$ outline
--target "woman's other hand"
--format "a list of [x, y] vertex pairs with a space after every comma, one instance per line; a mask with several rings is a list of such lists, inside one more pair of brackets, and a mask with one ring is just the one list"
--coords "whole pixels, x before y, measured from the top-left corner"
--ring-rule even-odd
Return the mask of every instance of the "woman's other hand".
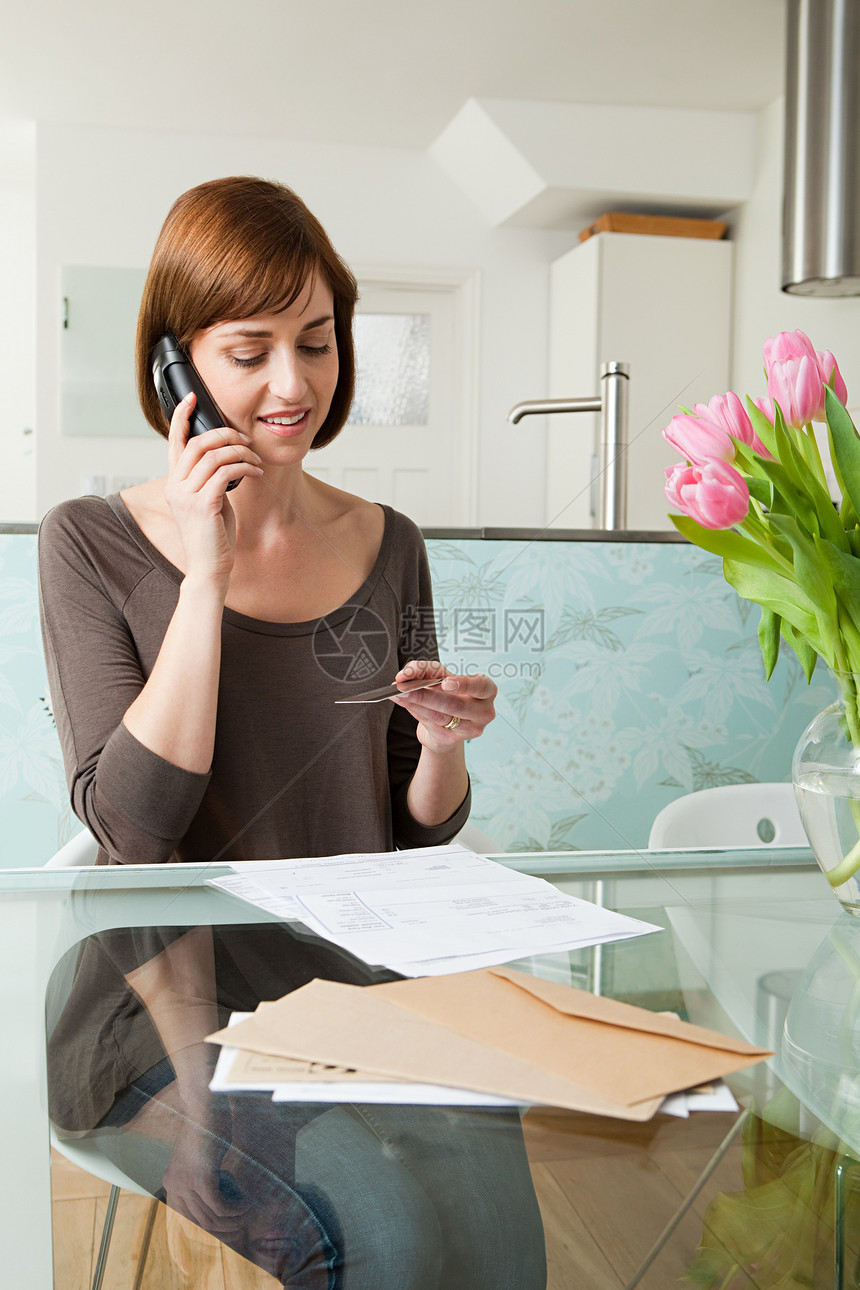
[[441, 676], [445, 678], [439, 686], [416, 690], [392, 701], [407, 709], [418, 721], [417, 736], [423, 746], [435, 753], [449, 753], [466, 741], [479, 737], [495, 716], [494, 700], [497, 694], [497, 685], [485, 674], [464, 675], [451, 673], [437, 660], [411, 660], [395, 675], [395, 684]]
[[162, 1179], [167, 1205], [211, 1234], [227, 1241], [244, 1230], [252, 1201], [236, 1198], [221, 1186], [221, 1162], [228, 1144], [191, 1120], [181, 1121], [168, 1165]]
[[196, 573], [228, 579], [233, 566], [235, 547], [235, 516], [227, 494], [228, 485], [248, 475], [263, 475], [259, 456], [250, 448], [247, 436], [231, 427], [220, 427], [195, 436], [189, 436], [190, 419], [196, 399], [192, 392], [177, 406], [172, 417], [168, 439], [169, 474], [165, 490], [165, 499], [179, 531], [184, 550], [186, 575]]

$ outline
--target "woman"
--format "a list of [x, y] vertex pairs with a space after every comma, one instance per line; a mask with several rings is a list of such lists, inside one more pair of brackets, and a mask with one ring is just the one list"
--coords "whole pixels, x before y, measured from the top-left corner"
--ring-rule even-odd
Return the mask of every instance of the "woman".
[[[410, 623], [425, 620], [431, 592], [420, 534], [405, 517], [326, 485], [302, 470], [308, 452], [333, 440], [347, 418], [353, 387], [352, 315], [356, 284], [311, 213], [286, 189], [249, 178], [204, 183], [177, 201], [159, 237], [144, 292], [137, 338], [138, 389], [146, 417], [168, 440], [169, 475], [107, 499], [75, 499], [56, 508], [42, 524], [41, 577], [46, 645], [57, 721], [69, 769], [74, 810], [101, 842], [101, 862], [267, 858], [438, 843], [454, 835], [467, 817], [469, 789], [462, 747], [493, 717], [494, 685], [483, 676], [457, 677], [397, 701], [403, 709], [335, 707], [335, 699], [399, 676], [443, 674], [440, 664], [411, 657]], [[188, 440], [192, 400], [178, 408], [168, 429], [151, 377], [151, 349], [166, 331], [184, 345], [230, 424]], [[333, 674], [327, 627], [348, 656], [367, 644], [360, 679], [346, 684]], [[357, 614], [377, 633], [348, 631]]]
[[[431, 593], [424, 546], [415, 525], [395, 512], [333, 488], [303, 470], [308, 452], [331, 442], [346, 421], [355, 381], [351, 326], [357, 286], [317, 221], [290, 189], [250, 177], [201, 184], [176, 201], [158, 239], [143, 295], [136, 346], [139, 396], [147, 419], [168, 440], [168, 476], [106, 499], [82, 498], [61, 504], [44, 519], [40, 536], [41, 612], [51, 691], [75, 811], [100, 841], [100, 863], [265, 859], [431, 845], [450, 840], [467, 818], [470, 799], [463, 742], [480, 735], [493, 716], [494, 685], [486, 676], [450, 677], [430, 650], [413, 648], [415, 623], [425, 631]], [[68, 1130], [95, 1129], [129, 1171], [151, 1176], [155, 1143], [168, 1144], [168, 1163], [157, 1172], [166, 1201], [296, 1286], [377, 1285], [399, 1288], [543, 1285], [540, 1227], [519, 1134], [511, 1116], [408, 1108], [256, 1108], [209, 1095], [213, 1050], [201, 1042], [228, 1014], [319, 976], [364, 983], [380, 977], [318, 942], [310, 945], [278, 926], [249, 929], [147, 929], [92, 938], [80, 955], [73, 989], [51, 1038], [52, 1115]], [[152, 348], [168, 332], [183, 346], [224, 416], [225, 426], [189, 438], [193, 395], [165, 422], [151, 376]], [[441, 677], [441, 684], [373, 705], [337, 706], [336, 700], [388, 681]], [[345, 1182], [345, 1161], [367, 1175], [366, 1194]], [[262, 1213], [269, 1236], [247, 1236]]]

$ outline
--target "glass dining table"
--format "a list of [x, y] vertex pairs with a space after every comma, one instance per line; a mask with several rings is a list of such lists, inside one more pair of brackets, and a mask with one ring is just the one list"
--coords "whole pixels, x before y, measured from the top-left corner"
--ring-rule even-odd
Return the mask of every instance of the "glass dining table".
[[[693, 1111], [686, 1117], [659, 1112], [645, 1124], [539, 1106], [528, 1109], [521, 1124], [546, 1244], [549, 1290], [653, 1290], [669, 1286], [849, 1288], [860, 1285], [860, 1050], [860, 921], [844, 914], [807, 849], [761, 849], [538, 853], [494, 857], [507, 866], [544, 878], [564, 891], [655, 924], [662, 930], [632, 939], [518, 961], [515, 966], [552, 980], [684, 1018], [771, 1049], [773, 1057], [727, 1078], [737, 1109]], [[86, 942], [114, 930], [242, 926], [251, 941], [271, 929], [272, 917], [208, 883], [230, 871], [215, 864], [0, 871], [0, 946], [4, 1036], [0, 1108], [4, 1161], [0, 1232], [4, 1286], [52, 1290], [53, 1280], [46, 1020], [53, 1013], [58, 974]]]

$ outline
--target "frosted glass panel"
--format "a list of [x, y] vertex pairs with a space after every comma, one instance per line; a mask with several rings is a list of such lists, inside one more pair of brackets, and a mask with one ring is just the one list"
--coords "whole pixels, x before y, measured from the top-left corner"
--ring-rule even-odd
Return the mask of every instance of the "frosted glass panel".
[[351, 424], [424, 426], [428, 423], [430, 360], [430, 317], [426, 314], [367, 314], [355, 315], [354, 330], [357, 358], [356, 396], [349, 419]]
[[134, 347], [137, 316], [145, 275], [144, 269], [65, 265], [61, 270], [61, 291], [65, 304], [60, 350], [60, 433], [72, 436], [153, 436], [138, 403], [134, 375]]

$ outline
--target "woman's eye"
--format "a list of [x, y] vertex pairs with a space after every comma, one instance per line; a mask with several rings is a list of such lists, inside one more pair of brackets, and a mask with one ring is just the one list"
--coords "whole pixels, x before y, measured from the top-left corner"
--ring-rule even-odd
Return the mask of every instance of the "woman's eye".
[[331, 352], [332, 347], [330, 343], [326, 343], [320, 346], [306, 345], [302, 347], [304, 352], [312, 356], [320, 356], [328, 354]]
[[245, 368], [252, 368], [257, 366], [264, 361], [266, 356], [263, 353], [249, 358], [242, 358], [235, 355], [229, 355], [230, 362], [237, 366]]

